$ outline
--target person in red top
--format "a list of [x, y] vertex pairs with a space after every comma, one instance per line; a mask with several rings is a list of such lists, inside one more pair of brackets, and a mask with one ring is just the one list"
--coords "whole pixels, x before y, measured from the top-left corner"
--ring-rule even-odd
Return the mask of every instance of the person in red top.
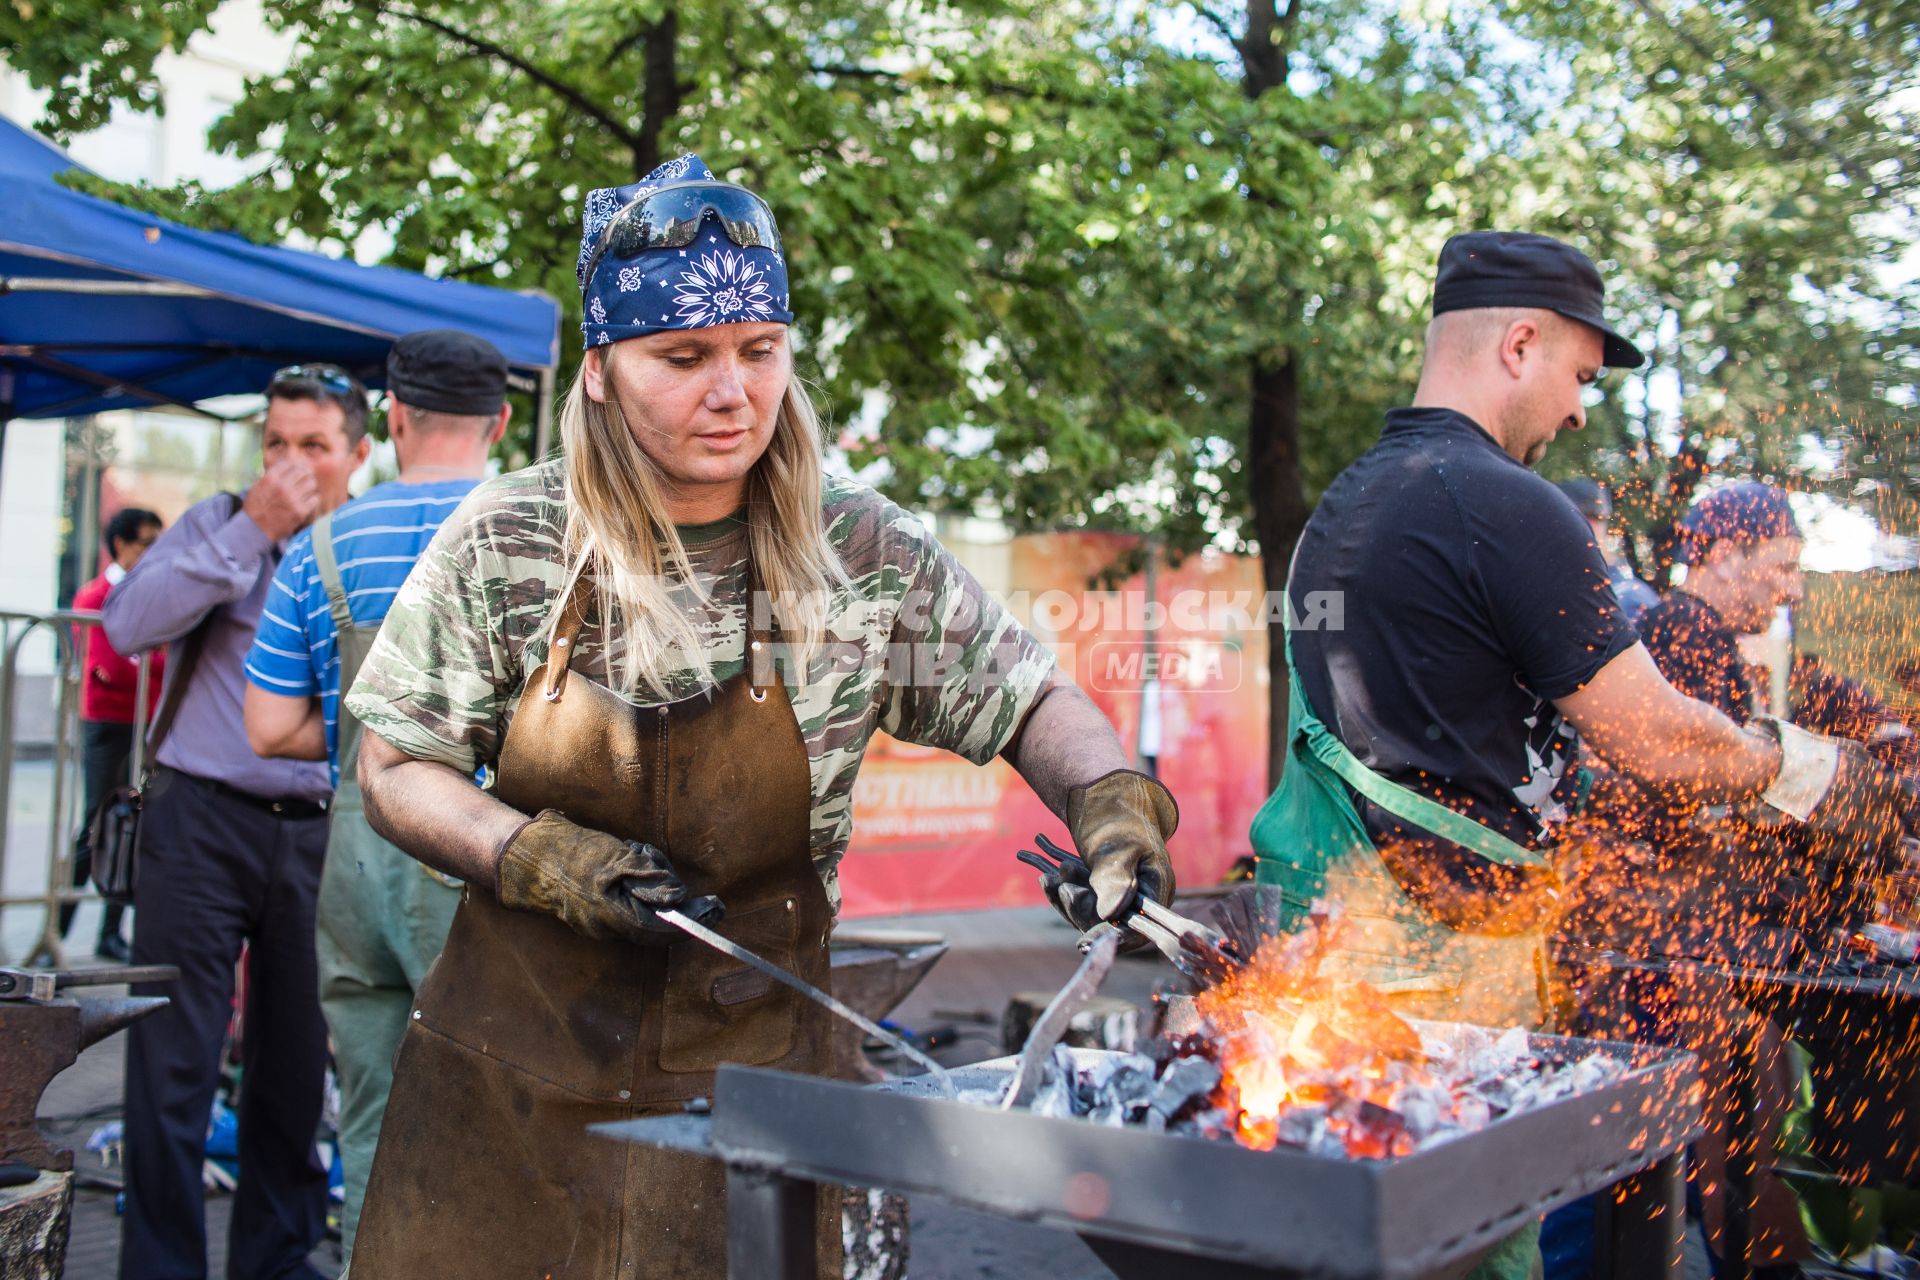
[[[138, 664], [114, 650], [101, 626], [86, 627], [81, 702], [83, 741], [83, 818], [73, 846], [73, 883], [76, 888], [86, 883], [93, 863], [87, 834], [93, 814], [117, 785], [126, 782], [133, 742], [138, 676]], [[75, 594], [71, 607], [78, 611], [99, 611], [110, 592], [161, 533], [162, 521], [155, 512], [137, 508], [123, 508], [106, 523], [103, 538], [109, 560], [103, 573], [86, 584]], [[124, 964], [130, 959], [130, 947], [119, 931], [125, 906], [112, 902], [106, 905], [95, 955]], [[143, 722], [150, 720], [162, 686], [165, 651], [155, 651], [148, 683], [148, 704]], [[71, 926], [75, 905], [61, 907], [60, 929], [63, 939]]]

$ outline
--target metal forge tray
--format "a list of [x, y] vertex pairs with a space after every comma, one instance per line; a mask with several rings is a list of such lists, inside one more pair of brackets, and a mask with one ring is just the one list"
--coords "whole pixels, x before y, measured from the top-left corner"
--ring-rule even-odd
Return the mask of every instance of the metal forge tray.
[[[709, 1153], [728, 1164], [729, 1274], [737, 1280], [793, 1280], [813, 1274], [812, 1182], [839, 1183], [934, 1195], [966, 1207], [1078, 1231], [1124, 1277], [1191, 1275], [1202, 1258], [1209, 1278], [1321, 1277], [1327, 1280], [1416, 1280], [1463, 1275], [1494, 1244], [1550, 1208], [1618, 1183], [1622, 1189], [1602, 1202], [1599, 1275], [1619, 1280], [1679, 1276], [1683, 1225], [1680, 1154], [1700, 1129], [1694, 1059], [1684, 1052], [1537, 1036], [1534, 1048], [1551, 1059], [1605, 1052], [1633, 1063], [1627, 1074], [1606, 1086], [1505, 1117], [1486, 1128], [1392, 1160], [1341, 1160], [1057, 1118], [946, 1099], [925, 1077], [871, 1087], [730, 1065], [718, 1072], [712, 1114], [659, 1117], [595, 1126], [605, 1136]], [[1000, 1059], [953, 1072], [961, 1091], [1003, 1086], [1015, 1060]]]

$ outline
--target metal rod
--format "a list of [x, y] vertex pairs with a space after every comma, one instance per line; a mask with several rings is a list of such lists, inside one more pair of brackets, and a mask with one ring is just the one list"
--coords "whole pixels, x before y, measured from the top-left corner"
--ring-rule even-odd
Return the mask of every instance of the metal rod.
[[[204, 408], [191, 401], [156, 390], [137, 381], [114, 378], [27, 347], [18, 357], [35, 366], [99, 389], [107, 394], [122, 394], [176, 407], [206, 418], [238, 420], [251, 415], [223, 415]], [[151, 381], [177, 376], [217, 363], [226, 357], [223, 352], [171, 367], [146, 373], [141, 376]], [[47, 417], [62, 416], [66, 410], [98, 401], [98, 395], [87, 394], [56, 403], [38, 406], [35, 411], [37, 415]]]
[[15, 752], [14, 725], [17, 695], [15, 667], [20, 647], [18, 638], [30, 631], [35, 621], [28, 617], [27, 625], [16, 632], [15, 627], [23, 615], [0, 615], [0, 639], [6, 643], [0, 661], [0, 886], [6, 883], [9, 820]]
[[552, 443], [553, 408], [555, 390], [555, 371], [549, 367], [539, 371], [535, 396], [535, 434], [532, 461], [537, 463], [547, 457]]
[[676, 910], [657, 910], [656, 915], [706, 944], [794, 989], [923, 1066], [937, 1081], [948, 1098], [957, 1099], [957, 1092], [946, 1069], [903, 1039], [879, 1026], [836, 998], [755, 954]]
[[50, 277], [0, 277], [0, 295], [12, 293], [54, 293], [105, 296], [187, 297], [213, 298], [221, 296], [212, 290], [193, 285], [147, 281]]
[[1743, 1020], [1736, 1019], [1730, 1088], [1730, 1108], [1726, 1157], [1726, 1188], [1723, 1237], [1724, 1273], [1728, 1280], [1753, 1280], [1753, 1232], [1757, 1193], [1758, 1153], [1758, 1075], [1761, 1061], [1762, 1025], [1757, 1015], [1750, 1014]]
[[54, 638], [57, 697], [54, 715], [53, 773], [49, 810], [46, 886], [42, 895], [43, 911], [41, 935], [30, 956], [30, 961], [44, 955], [56, 968], [65, 964], [63, 940], [58, 926], [61, 895], [71, 883], [70, 857], [64, 836], [70, 820], [70, 775], [73, 764], [74, 699], [70, 676], [74, 663], [74, 627], [58, 624], [50, 629]]
[[816, 1280], [816, 1216], [817, 1183], [787, 1177], [777, 1171], [729, 1165], [727, 1172], [728, 1274], [731, 1280]]
[[[70, 653], [72, 627], [97, 622], [99, 615], [91, 611], [58, 610], [46, 614], [0, 611], [0, 886], [5, 884], [10, 824], [3, 819], [11, 812], [12, 787], [17, 754], [15, 726], [18, 700], [18, 661], [28, 638], [37, 627], [47, 626], [54, 631], [57, 660], [63, 651]], [[92, 894], [71, 889], [58, 881], [58, 858], [49, 856], [48, 884], [41, 892], [28, 895], [0, 895], [0, 907], [42, 905], [52, 914], [60, 904], [87, 900]], [[54, 806], [49, 815], [54, 850], [60, 838], [60, 804], [62, 799], [59, 758], [57, 749]], [[56, 722], [56, 737], [69, 711], [63, 681], [61, 705]], [[41, 940], [27, 958], [42, 952], [53, 923], [50, 917], [43, 925]]]
[[145, 763], [147, 716], [151, 678], [152, 649], [138, 655], [135, 708], [132, 730], [132, 746], [129, 759], [129, 771], [125, 785], [139, 787]]

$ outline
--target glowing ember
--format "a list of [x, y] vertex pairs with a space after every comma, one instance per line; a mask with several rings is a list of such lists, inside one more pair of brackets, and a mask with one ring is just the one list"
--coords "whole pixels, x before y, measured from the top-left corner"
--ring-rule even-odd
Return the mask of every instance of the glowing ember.
[[[1224, 1072], [1218, 1103], [1231, 1120], [1231, 1134], [1241, 1144], [1260, 1150], [1285, 1145], [1364, 1159], [1408, 1155], [1429, 1141], [1482, 1128], [1499, 1113], [1599, 1083], [1607, 1067], [1583, 1068], [1560, 1089], [1552, 1085], [1563, 1069], [1545, 1066], [1532, 1053], [1524, 1031], [1501, 1036], [1432, 1024], [1419, 1027], [1397, 1016], [1374, 987], [1324, 973], [1319, 962], [1336, 922], [1264, 944], [1247, 966], [1194, 998], [1203, 1036]], [[1488, 1090], [1512, 1077], [1522, 1088]]]
[[1499, 1033], [1474, 1027], [1403, 1021], [1371, 986], [1322, 975], [1320, 961], [1335, 926], [1321, 925], [1289, 937], [1268, 939], [1246, 966], [1194, 999], [1195, 1028], [1157, 1041], [1149, 1054], [1081, 1054], [1057, 1047], [1031, 1108], [1041, 1114], [1232, 1140], [1253, 1149], [1293, 1148], [1328, 1157], [1377, 1159], [1408, 1155], [1434, 1143], [1484, 1128], [1505, 1114], [1603, 1086], [1627, 1070], [1619, 1060], [1600, 1053], [1565, 1063], [1543, 1061], [1522, 1029]]

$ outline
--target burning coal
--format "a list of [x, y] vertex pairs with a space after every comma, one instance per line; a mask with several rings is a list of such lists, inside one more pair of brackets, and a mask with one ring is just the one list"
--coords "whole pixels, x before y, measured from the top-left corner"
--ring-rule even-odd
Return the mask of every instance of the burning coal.
[[1030, 1109], [1045, 1115], [1235, 1141], [1252, 1149], [1291, 1148], [1321, 1156], [1372, 1159], [1397, 1157], [1484, 1128], [1505, 1115], [1608, 1085], [1628, 1070], [1622, 1060], [1601, 1052], [1566, 1061], [1544, 1058], [1523, 1029], [1499, 1032], [1468, 1026], [1407, 1021], [1394, 1014], [1375, 988], [1322, 973], [1321, 960], [1336, 923], [1323, 922], [1296, 935], [1266, 939], [1248, 962], [1192, 999], [1190, 1024], [1155, 1041], [1147, 1054], [1087, 1054], [1056, 1046]]

